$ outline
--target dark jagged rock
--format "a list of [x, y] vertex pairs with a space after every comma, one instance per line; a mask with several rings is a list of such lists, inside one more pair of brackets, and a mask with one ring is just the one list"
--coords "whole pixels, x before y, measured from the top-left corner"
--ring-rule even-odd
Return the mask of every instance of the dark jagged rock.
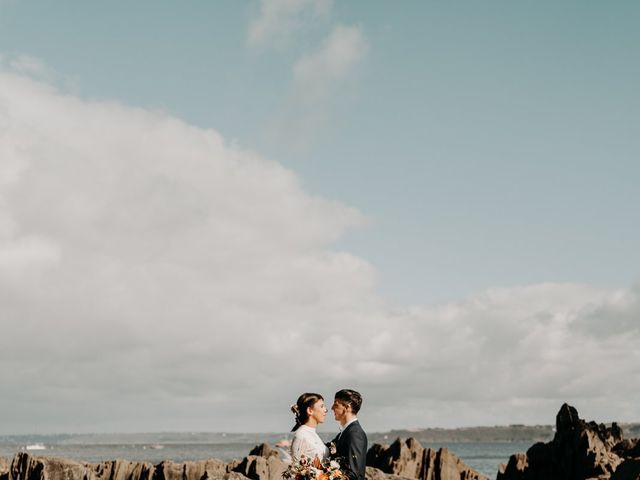
[[623, 440], [614, 446], [613, 450], [616, 454], [622, 458], [627, 459], [640, 458], [640, 438], [636, 439], [627, 439]]
[[[500, 464], [497, 478], [499, 479], [507, 472], [523, 472], [527, 469], [528, 465], [528, 456], [524, 453], [517, 453], [511, 456], [507, 464]], [[516, 473], [512, 474], [516, 476]], [[513, 477], [516, 478], [521, 478], [519, 477]]]
[[456, 456], [444, 448], [436, 450], [429, 448], [423, 448], [417, 440], [413, 438], [403, 440], [399, 438], [387, 448], [375, 443], [369, 450], [367, 456], [367, 466], [380, 470], [384, 474], [421, 480], [489, 480], [465, 464]]
[[267, 443], [263, 443], [256, 446], [249, 452], [249, 456], [261, 456], [267, 458], [273, 456], [279, 457], [279, 453], [278, 450], [272, 449]]
[[611, 477], [611, 480], [640, 480], [640, 459], [631, 459], [625, 461], [619, 466]]
[[631, 464], [624, 466], [637, 452], [638, 445], [637, 441], [624, 441], [622, 429], [615, 423], [610, 427], [594, 422], [588, 422], [581, 420], [575, 407], [563, 404], [556, 418], [556, 432], [552, 441], [547, 443], [535, 443], [525, 454], [519, 453], [512, 456], [507, 465], [501, 465], [496, 480], [581, 480], [594, 479], [603, 480], [617, 478], [631, 480], [637, 477], [620, 477], [618, 472], [634, 468]]
[[378, 459], [382, 457], [383, 452], [386, 448], [382, 445], [377, 443], [370, 447], [367, 453], [366, 460], [366, 465], [375, 465], [379, 463]]

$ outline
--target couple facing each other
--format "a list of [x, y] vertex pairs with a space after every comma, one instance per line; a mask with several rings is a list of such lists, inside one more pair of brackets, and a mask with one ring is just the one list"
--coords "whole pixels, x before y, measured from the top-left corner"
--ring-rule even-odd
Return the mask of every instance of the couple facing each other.
[[356, 416], [360, 409], [362, 402], [362, 396], [358, 392], [348, 389], [343, 389], [336, 393], [331, 407], [336, 421], [340, 422], [340, 431], [333, 441], [327, 444], [321, 440], [316, 431], [316, 427], [325, 421], [328, 410], [321, 395], [313, 393], [304, 393], [298, 399], [296, 404], [291, 407], [296, 419], [296, 423], [292, 430], [295, 434], [291, 444], [291, 454], [294, 461], [300, 459], [303, 455], [310, 459], [317, 457], [321, 460], [329, 458], [337, 460], [343, 472], [347, 475], [349, 480], [364, 480], [365, 476], [367, 445], [367, 437]]

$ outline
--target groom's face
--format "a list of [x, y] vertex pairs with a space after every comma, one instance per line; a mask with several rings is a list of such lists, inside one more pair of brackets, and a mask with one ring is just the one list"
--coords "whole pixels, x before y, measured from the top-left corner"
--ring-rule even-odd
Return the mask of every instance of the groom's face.
[[333, 404], [331, 408], [334, 414], [335, 420], [342, 424], [346, 423], [347, 415], [350, 410], [350, 405], [346, 404], [346, 403], [336, 399]]

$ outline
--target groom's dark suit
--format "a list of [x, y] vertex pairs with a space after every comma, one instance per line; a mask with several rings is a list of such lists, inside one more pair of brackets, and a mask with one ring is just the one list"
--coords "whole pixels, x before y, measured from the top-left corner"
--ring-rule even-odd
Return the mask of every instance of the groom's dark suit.
[[367, 436], [357, 420], [347, 426], [333, 441], [336, 446], [336, 453], [330, 456], [339, 460], [344, 473], [348, 475], [349, 480], [365, 480], [366, 457], [367, 451]]

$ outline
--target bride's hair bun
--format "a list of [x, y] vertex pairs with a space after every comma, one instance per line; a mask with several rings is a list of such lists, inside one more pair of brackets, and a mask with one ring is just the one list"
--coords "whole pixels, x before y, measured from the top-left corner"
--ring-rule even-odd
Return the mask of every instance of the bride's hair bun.
[[299, 409], [297, 404], [292, 404], [290, 407], [290, 409], [295, 416], [298, 417], [299, 415]]

